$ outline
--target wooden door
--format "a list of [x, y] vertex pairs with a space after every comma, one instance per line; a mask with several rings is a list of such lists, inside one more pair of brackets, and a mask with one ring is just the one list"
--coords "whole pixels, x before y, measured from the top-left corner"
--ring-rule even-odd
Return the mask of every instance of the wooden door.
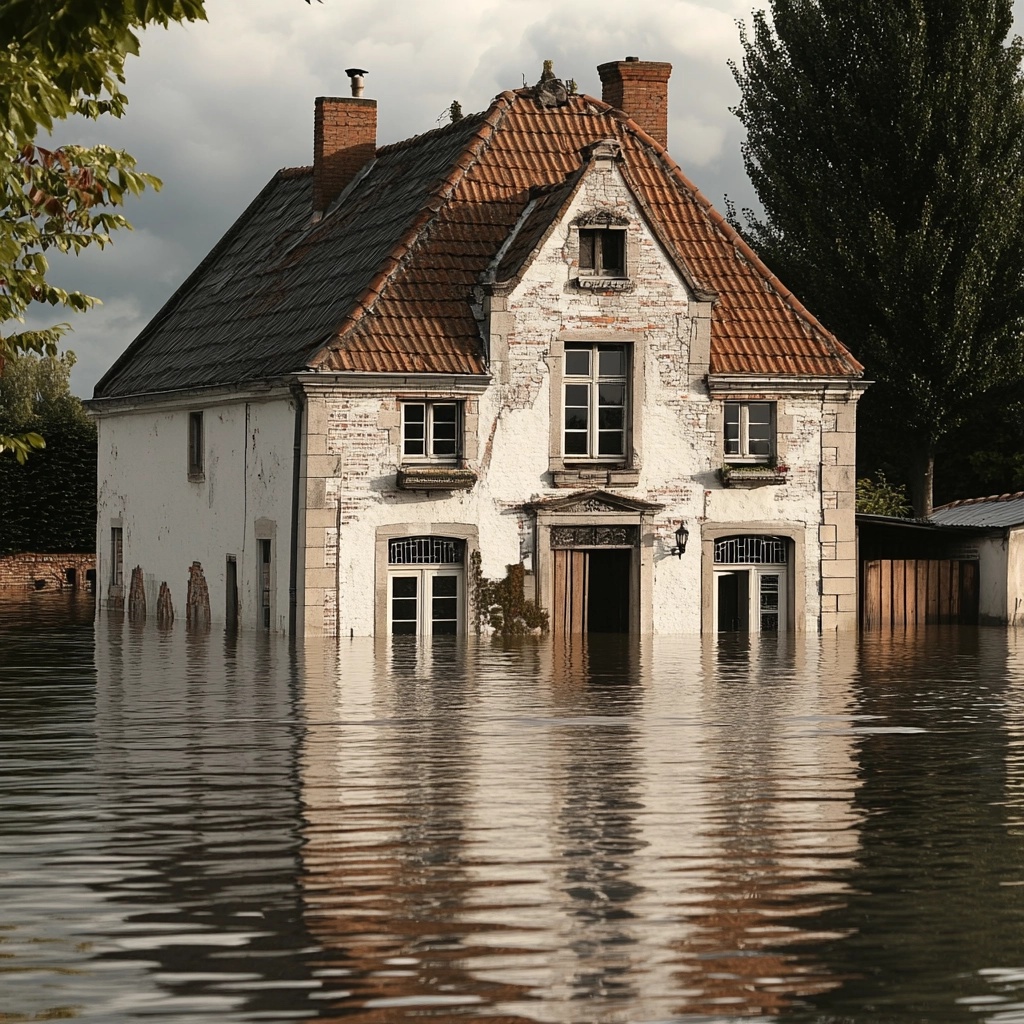
[[587, 600], [589, 568], [587, 550], [553, 549], [554, 586], [553, 590], [552, 631], [555, 636], [580, 635], [587, 633]]

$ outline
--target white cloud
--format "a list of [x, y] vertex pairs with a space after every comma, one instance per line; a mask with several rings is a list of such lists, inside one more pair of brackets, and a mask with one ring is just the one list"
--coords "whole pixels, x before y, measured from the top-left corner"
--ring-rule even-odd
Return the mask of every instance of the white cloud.
[[738, 153], [742, 130], [728, 109], [739, 97], [726, 62], [740, 54], [736, 19], [749, 20], [751, 7], [768, 6], [758, 0], [558, 0], [480, 0], [471, 4], [443, 0], [327, 0], [309, 5], [297, 0], [207, 0], [209, 22], [149, 32], [128, 69], [129, 114], [124, 122], [62, 127], [60, 141], [75, 135], [123, 146], [166, 182], [163, 191], [133, 202], [127, 212], [139, 230], [116, 240], [114, 248], [59, 268], [62, 281], [101, 296], [107, 305], [80, 318], [70, 344], [80, 356], [72, 381], [79, 394], [91, 394], [94, 383], [242, 211], [277, 168], [311, 162], [313, 98], [347, 93], [346, 66], [367, 67], [367, 94], [378, 100], [380, 142], [389, 142], [431, 129], [454, 98], [468, 111], [484, 110], [496, 92], [538, 79], [543, 59], [554, 58], [559, 76], [576, 78], [581, 91], [600, 95], [596, 64], [630, 55], [674, 64], [670, 93], [670, 147], [677, 160], [714, 203], [727, 192], [743, 206], [754, 201]]

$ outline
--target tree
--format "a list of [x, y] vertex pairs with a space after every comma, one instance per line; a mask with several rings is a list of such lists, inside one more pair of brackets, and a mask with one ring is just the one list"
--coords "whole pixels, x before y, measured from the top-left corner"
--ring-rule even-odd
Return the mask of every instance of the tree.
[[19, 356], [8, 361], [0, 381], [0, 433], [15, 435], [27, 432], [46, 435], [46, 447], [27, 460], [0, 459], [0, 553], [93, 551], [95, 544], [97, 430], [70, 389], [70, 373], [76, 357], [70, 351], [60, 357]]
[[[76, 253], [89, 246], [107, 246], [112, 231], [130, 226], [119, 210], [126, 196], [160, 184], [156, 177], [139, 172], [131, 155], [104, 145], [44, 147], [37, 142], [41, 132], [52, 132], [56, 124], [74, 115], [97, 119], [105, 115], [121, 117], [128, 102], [123, 90], [126, 58], [139, 52], [139, 32], [146, 27], [205, 20], [205, 0], [1, 0], [0, 11], [0, 137], [0, 375], [6, 360], [27, 352], [54, 356], [69, 325], [64, 322], [42, 330], [19, 329], [32, 302], [81, 311], [98, 301], [84, 293], [56, 288], [47, 280], [49, 252]], [[31, 435], [0, 434], [0, 453], [10, 448], [22, 459], [41, 441]]]
[[906, 454], [915, 514], [930, 514], [938, 444], [985, 407], [987, 397], [1024, 379], [1024, 89], [1020, 68], [1024, 47], [1018, 38], [1006, 43], [1012, 20], [1011, 0], [770, 0], [771, 14], [755, 12], [752, 35], [741, 25], [742, 66], [731, 68], [742, 94], [735, 112], [747, 130], [743, 161], [765, 211], [762, 219], [747, 210], [745, 232], [782, 279], [856, 352], [876, 382], [866, 395], [863, 408], [887, 436], [890, 453]]

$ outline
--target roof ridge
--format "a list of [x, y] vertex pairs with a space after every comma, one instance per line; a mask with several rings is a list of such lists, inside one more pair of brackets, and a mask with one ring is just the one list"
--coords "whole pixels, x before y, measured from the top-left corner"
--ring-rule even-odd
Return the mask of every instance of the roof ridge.
[[968, 505], [981, 504], [991, 502], [1001, 502], [1024, 499], [1024, 491], [1016, 491], [982, 497], [959, 499], [939, 506], [932, 511], [934, 512]]
[[455, 129], [467, 127], [465, 123], [475, 119], [483, 121], [490, 112], [490, 106], [486, 111], [465, 115], [457, 121], [451, 122], [385, 145], [377, 148], [376, 152], [377, 156], [392, 154], [422, 143], [431, 137], [449, 133]]
[[[328, 346], [351, 331], [362, 318], [369, 313], [389, 281], [394, 275], [428, 223], [432, 220], [453, 192], [470, 167], [474, 165], [510, 109], [513, 93], [505, 91], [496, 96], [448, 174], [430, 193], [414, 220], [382, 262], [382, 269], [371, 279], [363, 295], [345, 316], [339, 326], [309, 357], [309, 365], [315, 365]], [[453, 127], [446, 126], [413, 138], [421, 140], [427, 135]]]
[[313, 174], [314, 169], [311, 164], [306, 166], [297, 166], [281, 168], [276, 172], [276, 176], [280, 178], [295, 178]]
[[722, 231], [727, 239], [754, 268], [785, 304], [813, 330], [820, 332], [824, 341], [829, 344], [837, 358], [844, 358], [836, 345], [845, 352], [845, 358], [858, 373], [863, 374], [864, 367], [831, 331], [826, 328], [796, 297], [767, 266], [741, 235], [715, 207], [708, 198], [689, 178], [668, 152], [666, 147], [647, 132], [642, 126], [626, 113], [603, 100], [584, 94], [577, 94], [579, 98], [594, 104], [599, 110], [610, 113], [618, 119], [643, 142], [653, 150], [669, 171], [703, 209], [716, 228]]

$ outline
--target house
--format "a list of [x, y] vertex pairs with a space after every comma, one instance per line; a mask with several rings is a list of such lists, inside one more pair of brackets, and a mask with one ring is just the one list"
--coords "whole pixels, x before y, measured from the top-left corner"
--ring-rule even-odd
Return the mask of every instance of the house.
[[774, 276], [667, 154], [669, 64], [629, 58], [600, 65], [603, 99], [582, 95], [547, 71], [536, 86], [500, 93], [486, 111], [393, 145], [376, 146], [376, 102], [362, 97], [362, 73], [352, 68], [352, 97], [316, 100], [313, 167], [281, 170], [97, 385], [91, 409], [99, 425], [98, 542], [102, 603], [123, 607], [130, 574], [136, 610], [160, 606], [189, 620], [312, 635], [448, 634], [471, 630], [482, 616], [483, 582], [508, 578], [543, 610], [554, 633], [834, 630], [855, 628], [857, 615], [854, 495], [855, 412], [863, 386], [861, 365]]
[[944, 528], [958, 528], [963, 533], [970, 533], [971, 549], [979, 567], [979, 619], [982, 623], [1018, 625], [1024, 624], [1024, 491], [981, 498], [959, 500], [935, 509], [930, 518], [932, 523]]

